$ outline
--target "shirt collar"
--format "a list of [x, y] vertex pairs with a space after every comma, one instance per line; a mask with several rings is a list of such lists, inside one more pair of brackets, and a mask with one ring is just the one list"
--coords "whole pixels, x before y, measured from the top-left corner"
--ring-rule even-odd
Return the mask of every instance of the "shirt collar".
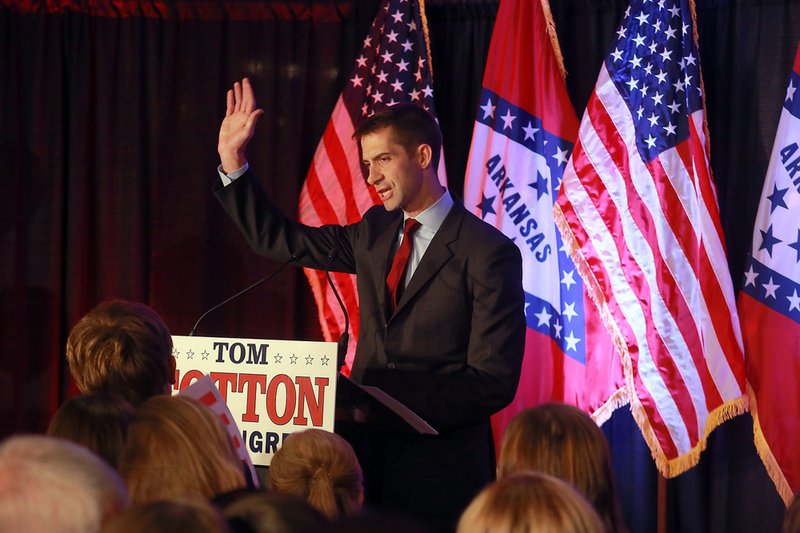
[[415, 218], [421, 225], [421, 227], [434, 232], [437, 232], [452, 207], [454, 202], [449, 190], [445, 189], [444, 194], [432, 205], [414, 217], [410, 217], [404, 212], [404, 221], [409, 218]]

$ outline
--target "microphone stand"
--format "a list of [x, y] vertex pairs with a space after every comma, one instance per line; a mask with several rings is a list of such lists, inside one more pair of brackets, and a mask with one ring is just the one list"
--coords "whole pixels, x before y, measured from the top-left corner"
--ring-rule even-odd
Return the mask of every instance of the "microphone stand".
[[250, 291], [275, 276], [288, 265], [293, 262], [298, 260], [300, 258], [295, 254], [293, 252], [290, 259], [284, 262], [277, 268], [264, 277], [242, 290], [211, 308], [202, 314], [196, 322], [190, 332], [188, 336], [194, 336], [197, 328], [200, 323], [207, 315], [242, 295]]

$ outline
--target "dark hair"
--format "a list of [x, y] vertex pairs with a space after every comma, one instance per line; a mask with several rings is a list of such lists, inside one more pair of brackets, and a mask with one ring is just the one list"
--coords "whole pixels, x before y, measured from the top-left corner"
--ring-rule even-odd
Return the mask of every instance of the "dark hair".
[[224, 502], [219, 498], [213, 500], [221, 509], [232, 529], [237, 532], [258, 533], [304, 533], [310, 531], [318, 531], [328, 524], [328, 520], [322, 513], [301, 497], [286, 493], [274, 491], [267, 492], [262, 490], [248, 489], [227, 495]]
[[67, 343], [67, 360], [72, 375], [81, 393], [104, 392], [122, 397], [137, 406], [150, 397], [168, 392], [169, 385], [175, 380], [171, 373], [172, 340], [168, 329], [159, 315], [152, 309], [144, 304], [119, 300], [111, 300], [99, 304], [82, 318], [71, 330]]
[[55, 414], [50, 423], [47, 432], [49, 436], [59, 437], [84, 446], [102, 458], [114, 468], [118, 468], [124, 447], [128, 427], [134, 415], [134, 407], [124, 399], [103, 393], [94, 393], [74, 397], [64, 402]]
[[409, 154], [413, 153], [419, 145], [426, 144], [431, 147], [432, 155], [432, 166], [435, 171], [438, 167], [442, 143], [442, 135], [435, 118], [421, 106], [409, 103], [399, 103], [366, 118], [355, 130], [353, 138], [359, 141], [365, 136], [387, 128], [391, 128], [393, 139], [396, 143], [404, 147]]

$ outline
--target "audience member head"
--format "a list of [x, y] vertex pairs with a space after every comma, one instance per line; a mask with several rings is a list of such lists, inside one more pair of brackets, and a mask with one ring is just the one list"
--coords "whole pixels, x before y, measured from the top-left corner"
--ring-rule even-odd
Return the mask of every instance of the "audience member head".
[[387, 128], [391, 128], [394, 142], [404, 147], [409, 156], [414, 154], [419, 146], [425, 144], [430, 146], [431, 150], [432, 163], [431, 167], [435, 172], [438, 167], [442, 143], [442, 134], [435, 118], [421, 106], [409, 103], [398, 103], [370, 116], [360, 123], [352, 136], [359, 142], [365, 136]]
[[155, 395], [168, 393], [174, 380], [175, 361], [172, 355], [172, 340], [166, 325], [155, 311], [144, 304], [119, 300], [102, 302], [88, 313], [72, 328], [67, 343], [67, 361], [74, 380], [82, 393], [101, 392], [118, 395], [136, 405]]
[[569, 483], [577, 489], [593, 504], [603, 520], [608, 531], [625, 531], [617, 494], [614, 485], [609, 447], [602, 431], [587, 414], [575, 407], [558, 403], [549, 403], [522, 411], [515, 416], [503, 436], [498, 463], [498, 477], [503, 477], [522, 470], [535, 470], [555, 476]]
[[355, 453], [349, 443], [337, 434], [315, 428], [290, 434], [271, 460], [269, 471], [269, 485], [271, 489], [292, 494], [303, 498], [329, 518], [352, 514], [359, 510], [363, 502], [363, 480], [362, 471]]
[[118, 473], [101, 459], [86, 449], [73, 443], [52, 437], [30, 435], [10, 437], [0, 445], [0, 527], [4, 531], [34, 531], [87, 533], [99, 531], [104, 521], [128, 507], [129, 499], [125, 485]]
[[488, 531], [495, 533], [601, 533], [604, 529], [600, 518], [590, 503], [574, 488], [560, 479], [538, 472], [521, 472], [516, 474], [500, 479], [483, 490], [471, 503], [462, 515], [457, 528], [457, 533], [484, 533]]
[[55, 414], [50, 423], [47, 434], [51, 436], [62, 438], [84, 446], [102, 458], [114, 468], [118, 468], [120, 459], [125, 443], [128, 426], [134, 415], [134, 407], [124, 399], [103, 393], [95, 393], [74, 397], [64, 402]]
[[783, 533], [800, 533], [800, 491], [794, 495], [794, 496], [790, 504], [786, 510], [783, 523], [782, 530]]
[[195, 533], [227, 533], [231, 531], [226, 521], [219, 510], [206, 500], [187, 498], [177, 498], [134, 505], [128, 510], [113, 518], [103, 530], [103, 533], [171, 533], [185, 531]]
[[221, 508], [232, 530], [238, 533], [305, 533], [311, 531], [318, 531], [328, 522], [325, 516], [305, 500], [292, 494], [277, 492], [269, 492], [253, 489], [247, 489], [225, 497], [223, 502], [220, 498], [215, 501]]
[[199, 402], [187, 397], [162, 395], [151, 398], [141, 405], [129, 427], [123, 458], [120, 470], [128, 485], [133, 501], [139, 503], [181, 497], [195, 497], [210, 499], [217, 495], [246, 486], [243, 466], [220, 419], [212, 410]]

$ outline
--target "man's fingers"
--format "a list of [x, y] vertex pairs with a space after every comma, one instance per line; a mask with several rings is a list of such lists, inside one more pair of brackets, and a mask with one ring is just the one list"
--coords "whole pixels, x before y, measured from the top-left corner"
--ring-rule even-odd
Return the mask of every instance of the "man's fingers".
[[242, 88], [240, 83], [236, 82], [233, 87], [234, 97], [234, 111], [237, 112], [241, 110], [242, 106]]
[[255, 98], [251, 83], [249, 79], [245, 77], [242, 80], [242, 111], [249, 114], [255, 106]]
[[245, 129], [251, 130], [255, 127], [255, 123], [258, 119], [264, 112], [263, 109], [257, 109], [249, 114], [246, 124]]
[[228, 90], [226, 96], [226, 117], [232, 115], [234, 111], [234, 95], [232, 90]]

